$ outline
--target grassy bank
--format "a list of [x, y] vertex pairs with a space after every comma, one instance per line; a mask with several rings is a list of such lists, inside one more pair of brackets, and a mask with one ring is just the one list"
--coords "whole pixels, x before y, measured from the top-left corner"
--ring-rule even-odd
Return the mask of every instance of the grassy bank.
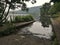
[[1, 31], [0, 29], [0, 37], [9, 35], [16, 31], [15, 25], [14, 27], [13, 24], [7, 24], [2, 27], [0, 27]]
[[[20, 25], [14, 24], [7, 24], [3, 27], [0, 27], [1, 31], [0, 29], [0, 37], [5, 36], [12, 34], [14, 34], [18, 32], [20, 28], [21, 28], [30, 24], [34, 22], [35, 21], [29, 21], [31, 22], [27, 22], [21, 23], [23, 24], [17, 23]], [[16, 25], [17, 25], [17, 26], [16, 27]]]
[[25, 22], [28, 22], [33, 20], [35, 19], [31, 16], [33, 15], [29, 15], [25, 16], [14, 16], [16, 17], [12, 20], [10, 21], [13, 23]]
[[60, 12], [58, 13], [53, 15], [54, 18], [53, 18], [56, 22], [60, 23]]
[[59, 31], [60, 33], [60, 27], [59, 29], [60, 25], [60, 16], [56, 18], [53, 18], [54, 22], [54, 26], [55, 24], [54, 29], [55, 32], [54, 33], [55, 37], [53, 41], [53, 45], [59, 45], [59, 40], [60, 42], [59, 37], [60, 39], [59, 33], [60, 35]]
[[52, 45], [59, 45], [59, 44], [56, 37], [56, 33], [54, 31], [52, 38]]
[[[9, 35], [13, 33], [15, 33], [19, 30], [16, 28], [20, 28], [22, 25], [22, 27], [27, 25], [33, 22], [34, 19], [33, 18], [31, 15], [26, 15], [28, 16], [16, 16], [15, 19], [11, 20], [9, 24], [9, 22], [5, 23], [1, 28], [0, 26], [0, 37]], [[16, 27], [16, 25], [17, 25], [17, 26]]]
[[59, 45], [59, 41], [58, 40], [59, 37], [56, 36], [60, 34], [59, 31], [60, 29], [57, 28], [60, 26], [60, 13], [57, 14], [53, 15], [52, 19], [53, 21], [52, 20], [53, 25], [52, 23], [53, 27], [53, 33], [54, 31], [52, 38], [52, 45]]

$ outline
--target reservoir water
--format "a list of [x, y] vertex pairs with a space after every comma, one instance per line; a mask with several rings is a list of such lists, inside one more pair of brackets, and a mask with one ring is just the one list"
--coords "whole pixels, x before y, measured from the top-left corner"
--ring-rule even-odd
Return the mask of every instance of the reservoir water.
[[53, 34], [52, 30], [52, 26], [50, 24], [49, 27], [43, 27], [41, 23], [42, 22], [37, 21], [32, 24], [23, 28], [21, 28], [21, 30], [17, 33], [20, 34], [29, 34], [27, 35], [33, 34], [31, 35], [36, 36], [42, 38], [50, 39]]

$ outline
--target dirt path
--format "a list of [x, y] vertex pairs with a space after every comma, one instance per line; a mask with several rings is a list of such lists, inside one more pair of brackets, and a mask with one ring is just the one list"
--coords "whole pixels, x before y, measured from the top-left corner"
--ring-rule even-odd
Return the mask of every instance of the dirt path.
[[31, 36], [33, 35], [29, 36], [29, 35], [26, 36], [15, 34], [13, 35], [12, 35], [0, 38], [0, 45], [51, 45], [50, 40], [44, 39], [43, 38], [41, 39], [37, 37]]
[[[51, 40], [46, 39], [37, 37], [32, 35], [19, 35], [18, 33], [16, 34], [15, 34], [3, 37], [0, 38], [0, 45], [51, 45]], [[19, 28], [19, 30], [20, 30], [20, 29]]]
[[59, 19], [55, 20], [57, 19], [54, 20], [54, 18], [52, 21], [55, 33], [56, 33], [56, 37], [59, 43], [59, 45], [60, 45], [60, 19], [59, 21], [60, 17]]

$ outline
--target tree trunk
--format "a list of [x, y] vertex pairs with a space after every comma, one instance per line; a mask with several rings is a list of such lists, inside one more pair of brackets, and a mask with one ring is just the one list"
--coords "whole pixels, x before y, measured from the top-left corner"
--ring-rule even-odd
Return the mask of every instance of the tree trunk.
[[[9, 6], [9, 8], [5, 16], [0, 22], [3, 22], [6, 18], [7, 17], [11, 6]], [[4, 15], [4, 14], [3, 13], [3, 15]]]
[[8, 4], [6, 4], [1, 16], [3, 19], [3, 16], [5, 12], [7, 5]]
[[3, 21], [2, 23], [3, 16], [5, 12], [7, 5], [8, 4], [6, 4], [4, 9], [1, 15], [0, 26], [2, 26], [2, 25]]
[[4, 19], [2, 20], [4, 21], [8, 15], [10, 9], [10, 5], [7, 13], [8, 14], [6, 14]]

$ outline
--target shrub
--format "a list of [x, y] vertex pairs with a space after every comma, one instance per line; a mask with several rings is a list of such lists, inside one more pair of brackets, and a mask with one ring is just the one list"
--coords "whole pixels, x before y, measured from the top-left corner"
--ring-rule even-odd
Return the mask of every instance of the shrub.
[[26, 22], [34, 20], [32, 16], [30, 15], [26, 15], [28, 16], [16, 16], [14, 20], [12, 21], [16, 23], [19, 22]]
[[7, 24], [6, 27], [7, 28], [2, 31], [0, 31], [0, 37], [9, 35], [16, 32], [16, 30], [15, 26], [14, 26], [11, 24]]

